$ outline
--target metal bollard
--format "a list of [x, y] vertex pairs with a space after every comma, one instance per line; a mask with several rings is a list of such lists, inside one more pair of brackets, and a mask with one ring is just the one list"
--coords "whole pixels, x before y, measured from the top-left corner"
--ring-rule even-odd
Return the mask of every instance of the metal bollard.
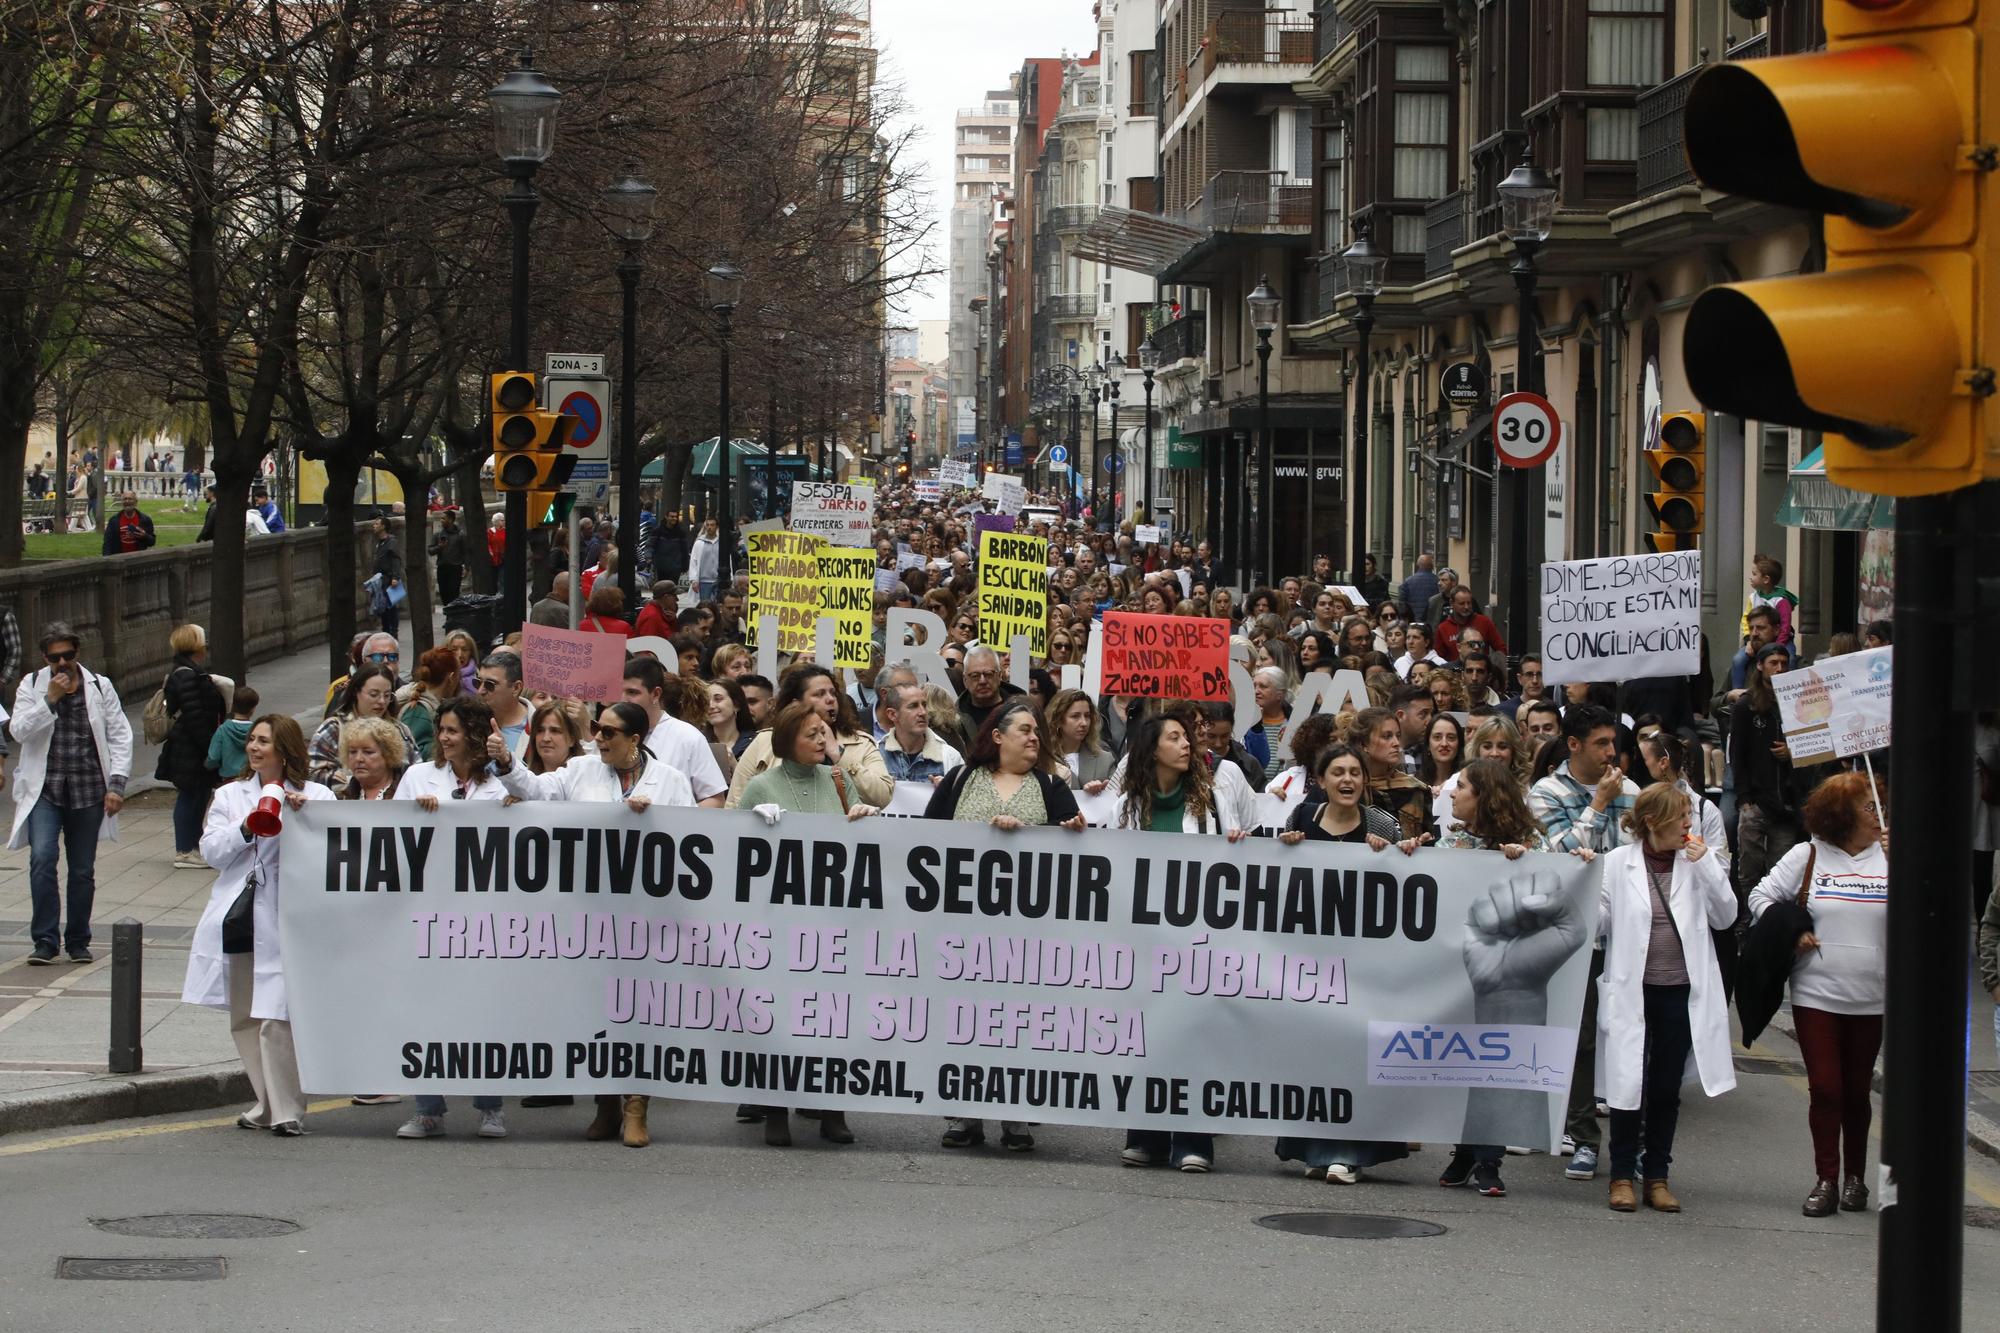
[[109, 1072], [121, 1074], [135, 1074], [143, 1071], [141, 1008], [143, 952], [142, 925], [135, 919], [128, 917], [118, 921], [113, 928], [111, 984]]

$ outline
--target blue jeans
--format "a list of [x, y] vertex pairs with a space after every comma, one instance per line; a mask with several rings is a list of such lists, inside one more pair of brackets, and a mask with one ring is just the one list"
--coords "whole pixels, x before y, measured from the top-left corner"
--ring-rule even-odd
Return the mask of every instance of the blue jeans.
[[198, 851], [207, 807], [213, 790], [205, 785], [179, 787], [173, 809], [173, 823], [176, 853]]
[[1640, 1107], [1625, 1109], [1610, 1107], [1611, 1180], [1667, 1180], [1678, 1117], [1683, 1076], [1692, 1045], [1688, 983], [1674, 985], [1642, 984], [1645, 1052]]
[[68, 865], [68, 928], [59, 941], [68, 950], [87, 948], [91, 940], [90, 922], [95, 888], [95, 860], [104, 811], [101, 804], [78, 808], [61, 807], [41, 797], [27, 818], [30, 849], [31, 937], [36, 949], [58, 949], [61, 906], [57, 876], [59, 840]]
[[[446, 1112], [446, 1100], [440, 1095], [417, 1094], [413, 1099], [419, 1114], [426, 1116], [441, 1117]], [[501, 1109], [502, 1099], [497, 1096], [476, 1096], [472, 1099], [475, 1110], [485, 1111]]]
[[718, 586], [718, 580], [711, 579], [698, 582], [698, 594], [699, 600], [706, 602], [715, 600]]

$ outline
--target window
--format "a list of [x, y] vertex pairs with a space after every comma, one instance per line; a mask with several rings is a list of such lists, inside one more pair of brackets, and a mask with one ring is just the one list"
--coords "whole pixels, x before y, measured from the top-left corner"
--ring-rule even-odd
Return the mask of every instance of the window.
[[1337, 255], [1347, 247], [1344, 185], [1345, 149], [1343, 131], [1338, 125], [1320, 127], [1321, 159], [1319, 169], [1320, 179], [1321, 235], [1319, 248], [1323, 254]]
[[1587, 82], [1594, 87], [1648, 87], [1660, 81], [1664, 73], [1667, 0], [1590, 0], [1587, 15]]
[[1429, 201], [1445, 194], [1449, 175], [1450, 94], [1399, 92], [1395, 98], [1392, 192], [1396, 198]]
[[1156, 73], [1156, 53], [1151, 50], [1131, 52], [1129, 64], [1129, 114], [1133, 116], [1150, 116], [1158, 114], [1155, 97]]

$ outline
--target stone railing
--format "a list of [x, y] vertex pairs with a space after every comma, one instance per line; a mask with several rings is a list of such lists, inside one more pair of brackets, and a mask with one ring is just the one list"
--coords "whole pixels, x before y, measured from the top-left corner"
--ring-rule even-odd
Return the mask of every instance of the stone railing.
[[[0, 571], [0, 601], [13, 609], [21, 626], [25, 670], [40, 664], [38, 642], [43, 625], [60, 619], [80, 634], [83, 664], [112, 680], [126, 699], [146, 696], [156, 689], [172, 662], [170, 631], [186, 622], [210, 625], [212, 544], [200, 543], [126, 555], [39, 563]], [[288, 655], [325, 641], [328, 632], [327, 529], [311, 528], [274, 535], [246, 537], [244, 584], [246, 660], [252, 664]], [[357, 588], [372, 566], [375, 543], [371, 525], [359, 525], [357, 533]], [[365, 599], [357, 590], [357, 606], [365, 618]], [[400, 538], [402, 520], [392, 519], [392, 526]]]

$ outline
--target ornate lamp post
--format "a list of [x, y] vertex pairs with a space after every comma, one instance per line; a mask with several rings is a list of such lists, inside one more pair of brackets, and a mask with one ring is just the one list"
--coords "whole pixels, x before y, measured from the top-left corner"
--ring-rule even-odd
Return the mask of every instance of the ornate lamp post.
[[639, 562], [641, 473], [636, 425], [636, 361], [637, 287], [641, 272], [639, 249], [652, 233], [656, 188], [640, 174], [637, 164], [627, 164], [620, 177], [605, 190], [604, 199], [613, 229], [624, 249], [617, 270], [622, 290], [621, 353], [618, 453], [619, 490], [619, 586], [626, 591], [627, 614], [636, 620], [639, 603], [637, 588]]
[[1268, 414], [1268, 366], [1271, 353], [1271, 338], [1279, 325], [1280, 297], [1269, 287], [1267, 277], [1260, 275], [1259, 285], [1247, 296], [1250, 321], [1257, 335], [1258, 375], [1259, 507], [1255, 544], [1255, 558], [1262, 566], [1253, 575], [1252, 584], [1269, 584], [1274, 563], [1272, 508], [1274, 496], [1274, 453]]
[[1369, 351], [1374, 318], [1371, 308], [1381, 288], [1389, 257], [1373, 246], [1367, 225], [1357, 228], [1357, 239], [1342, 255], [1350, 292], [1356, 297], [1357, 308], [1353, 321], [1359, 339], [1355, 373], [1355, 415], [1352, 433], [1353, 461], [1351, 469], [1354, 523], [1350, 581], [1359, 587], [1369, 545], [1369, 507], [1368, 478], [1372, 438], [1369, 398]]
[[[1533, 162], [1531, 146], [1524, 150], [1522, 161], [1497, 187], [1501, 199], [1503, 228], [1515, 245], [1516, 259], [1511, 268], [1518, 294], [1517, 388], [1538, 394], [1545, 393], [1534, 299], [1537, 277], [1535, 255], [1551, 233], [1557, 193], [1553, 180]], [[1530, 561], [1524, 556], [1512, 562], [1507, 584], [1508, 645], [1516, 655], [1530, 650], [1535, 620], [1528, 604], [1531, 596]], [[1522, 552], [1536, 512], [1537, 478], [1525, 469], [1506, 469], [1514, 487], [1515, 549]], [[1501, 470], [1496, 459], [1496, 477]]]
[[707, 271], [708, 301], [717, 318], [720, 374], [719, 389], [719, 421], [716, 467], [719, 496], [719, 521], [718, 590], [725, 595], [731, 584], [736, 543], [733, 507], [734, 460], [731, 439], [730, 380], [730, 346], [734, 313], [740, 301], [744, 279], [741, 270], [725, 258]]

